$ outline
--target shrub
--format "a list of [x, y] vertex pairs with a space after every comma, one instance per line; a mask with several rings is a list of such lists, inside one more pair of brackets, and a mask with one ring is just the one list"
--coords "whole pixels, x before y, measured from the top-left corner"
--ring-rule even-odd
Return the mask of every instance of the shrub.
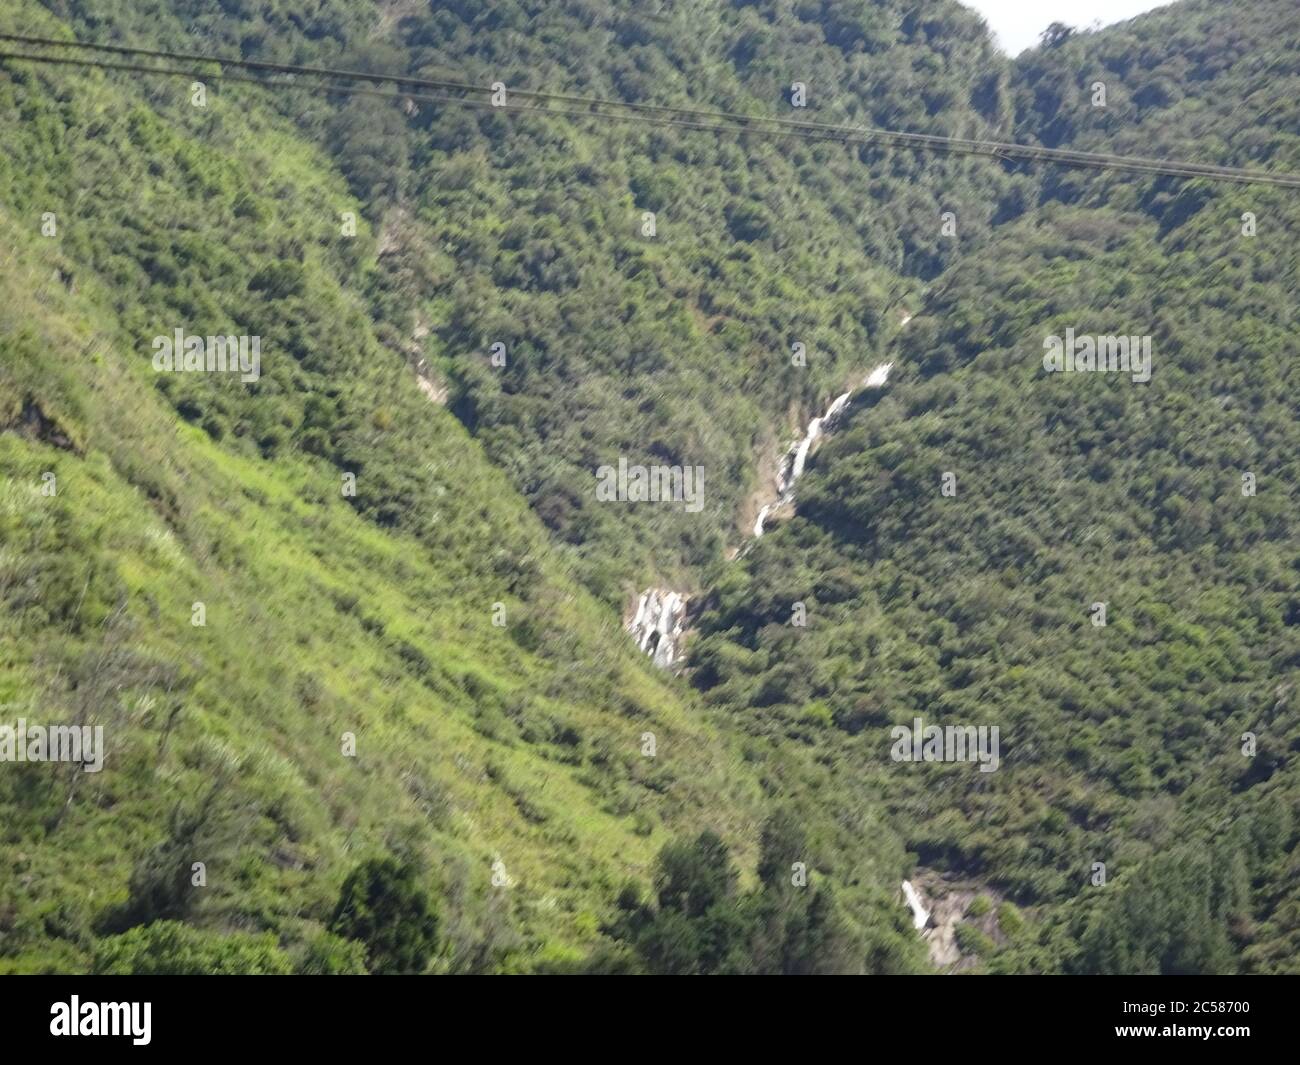
[[329, 930], [339, 936], [360, 941], [365, 946], [366, 964], [370, 971], [379, 974], [423, 972], [435, 949], [439, 923], [428, 895], [418, 884], [415, 870], [409, 865], [386, 858], [369, 860], [352, 872], [344, 883]]
[[197, 929], [177, 921], [159, 921], [100, 941], [95, 951], [93, 973], [113, 975], [288, 975], [292, 967], [273, 934], [252, 935], [239, 933], [224, 934]]

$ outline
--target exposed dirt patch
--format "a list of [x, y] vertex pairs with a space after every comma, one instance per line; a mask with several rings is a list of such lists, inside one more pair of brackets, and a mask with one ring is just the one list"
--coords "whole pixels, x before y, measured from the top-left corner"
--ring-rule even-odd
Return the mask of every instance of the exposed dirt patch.
[[449, 395], [449, 389], [421, 375], [417, 375], [417, 384], [423, 394], [433, 403], [440, 406], [445, 406]]

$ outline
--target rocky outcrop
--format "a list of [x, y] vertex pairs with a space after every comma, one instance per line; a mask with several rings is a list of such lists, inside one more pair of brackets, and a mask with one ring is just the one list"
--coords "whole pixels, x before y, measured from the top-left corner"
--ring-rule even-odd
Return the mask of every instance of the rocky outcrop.
[[[979, 883], [956, 880], [920, 869], [915, 882], [903, 880], [901, 887], [904, 902], [911, 911], [913, 927], [925, 941], [931, 963], [938, 968], [951, 972], [973, 968], [979, 964], [979, 955], [964, 953], [956, 931], [961, 924], [969, 925], [993, 944], [1000, 945], [1007, 939], [999, 923], [998, 907], [1004, 900], [998, 893]], [[978, 914], [971, 905], [981, 896], [984, 901]]]

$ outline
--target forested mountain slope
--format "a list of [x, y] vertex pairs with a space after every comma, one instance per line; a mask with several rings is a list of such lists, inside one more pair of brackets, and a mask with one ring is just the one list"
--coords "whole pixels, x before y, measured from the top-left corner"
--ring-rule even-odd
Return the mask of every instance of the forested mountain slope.
[[[426, 363], [451, 388], [450, 405], [577, 560], [587, 585], [620, 606], [644, 582], [717, 560], [753, 521], [749, 495], [768, 486], [777, 453], [799, 423], [870, 368], [923, 279], [952, 261], [957, 245], [939, 233], [943, 210], [962, 213], [962, 242], [975, 245], [1021, 181], [982, 159], [935, 158], [799, 141], [726, 137], [657, 125], [547, 119], [420, 102], [405, 112], [381, 100], [281, 92], [270, 103], [331, 152], [383, 236], [371, 307], [390, 346]], [[976, 17], [955, 3], [665, 4], [655, 13], [636, 3], [369, 4], [329, 0], [304, 19], [293, 5], [182, 2], [151, 5], [71, 4], [72, 26], [85, 35], [279, 61], [312, 63], [666, 105], [894, 126], [967, 137], [1011, 132], [1006, 61], [995, 52]], [[594, 505], [592, 471], [619, 458], [705, 467], [705, 512]], [[791, 107], [793, 83], [806, 85], [807, 108]], [[791, 365], [796, 341], [807, 349], [807, 366]], [[496, 343], [504, 345], [506, 366], [489, 361]], [[655, 236], [643, 236], [646, 211], [654, 214]]]
[[[1, 777], [0, 966], [17, 971], [913, 971], [926, 964], [897, 888], [917, 867], [1010, 901], [956, 929], [966, 966], [993, 971], [1274, 971], [1295, 968], [1296, 626], [1300, 618], [1294, 353], [1298, 202], [1295, 192], [999, 163], [983, 159], [243, 86], [210, 78], [203, 109], [184, 80], [1, 64], [0, 453], [6, 478], [0, 545], [1, 699], [9, 716], [104, 723], [111, 756], [98, 776], [9, 766]], [[1013, 63], [995, 52], [979, 19], [955, 3], [908, 0], [779, 3], [494, 3], [21, 0], [0, 17], [4, 30], [731, 111], [1300, 171], [1295, 5], [1184, 3], [1101, 33], [1064, 35]], [[884, 360], [896, 362], [888, 389], [857, 398], [800, 483], [796, 514], [732, 561], [791, 434]], [[627, 597], [652, 580], [696, 591], [702, 608], [685, 678], [653, 671], [620, 629]], [[175, 328], [262, 335], [260, 380], [152, 371], [150, 340]], [[598, 503], [593, 471], [618, 461], [704, 465], [705, 510]], [[890, 727], [916, 718], [1002, 729], [1001, 768], [892, 762]], [[1065, 331], [1150, 335], [1153, 378], [1043, 373], [1043, 338]]]
[[[1044, 206], [997, 230], [992, 240], [938, 278], [919, 315], [899, 340], [892, 389], [873, 406], [856, 405], [808, 473], [797, 518], [764, 541], [723, 579], [694, 651], [695, 682], [750, 730], [787, 740], [793, 728], [839, 763], [842, 781], [887, 797], [921, 862], [954, 875], [976, 876], [1034, 912], [1034, 932], [987, 951], [993, 970], [1164, 971], [1293, 971], [1297, 930], [1294, 852], [1297, 787], [1300, 552], [1297, 537], [1296, 299], [1300, 202], [1291, 191], [1052, 172], [1043, 182]], [[1295, 10], [1290, 4], [1182, 5], [1021, 60], [1035, 103], [1018, 122], [1044, 140], [1300, 170], [1295, 117]], [[987, 776], [964, 765], [901, 766], [890, 760], [889, 727], [920, 716], [933, 723], [1000, 725], [1003, 766]], [[1149, 334], [1153, 351], [1150, 382], [1118, 374], [1045, 374], [1044, 341], [1069, 329], [1079, 334]], [[1115, 110], [1094, 118], [1086, 86], [1103, 69]], [[807, 628], [788, 625], [793, 601], [807, 603]], [[1200, 59], [1174, 93], [1167, 85], [1191, 55]], [[1106, 863], [1107, 887], [1094, 885], [1096, 862]], [[1106, 626], [1095, 625], [1097, 603], [1106, 603]]]
[[[131, 82], [102, 72], [6, 70], [0, 112], [6, 149], [0, 172], [4, 245], [0, 436], [5, 474], [2, 573], [5, 723], [72, 722], [104, 727], [108, 753], [101, 773], [8, 763], [0, 782], [5, 812], [0, 949], [9, 970], [349, 971], [526, 969], [572, 964], [596, 947], [625, 881], [649, 881], [653, 857], [670, 838], [720, 832], [745, 876], [726, 891], [752, 890], [767, 804], [757, 776], [680, 685], [670, 686], [626, 642], [616, 613], [581, 590], [528, 508], [450, 413], [429, 402], [401, 356], [383, 345], [366, 311], [380, 274], [373, 231], [340, 238], [341, 212], [364, 210], [332, 163], [252, 87], [204, 111], [190, 106], [188, 85]], [[857, 809], [859, 833], [874, 840], [840, 865], [839, 968], [909, 968], [922, 956], [891, 896], [906, 859], [870, 807]], [[176, 329], [261, 335], [261, 377], [154, 373], [151, 339]], [[52, 23], [29, 3], [4, 28], [49, 33]], [[385, 893], [399, 900], [375, 922], [356, 916]]]

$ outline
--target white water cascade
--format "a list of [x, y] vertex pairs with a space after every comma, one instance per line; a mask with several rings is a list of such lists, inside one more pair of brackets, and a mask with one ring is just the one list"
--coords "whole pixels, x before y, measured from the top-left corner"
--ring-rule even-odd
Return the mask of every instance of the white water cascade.
[[[641, 592], [635, 611], [625, 624], [626, 630], [632, 635], [641, 651], [651, 655], [656, 666], [667, 668], [680, 658], [686, 623], [688, 597], [672, 590], [653, 587]], [[766, 520], [772, 512], [793, 502], [795, 484], [803, 474], [807, 459], [816, 441], [835, 427], [850, 403], [855, 390], [851, 389], [836, 398], [822, 415], [811, 419], [803, 436], [791, 445], [782, 460], [777, 480], [778, 499], [761, 507], [753, 529], [753, 536], [757, 538], [763, 535]], [[893, 363], [884, 363], [875, 367], [860, 384], [859, 389], [878, 389], [886, 384]]]
[[930, 915], [924, 907], [922, 898], [911, 882], [904, 880], [902, 884], [902, 889], [907, 905], [911, 910], [914, 929], [924, 931], [930, 919]]
[[687, 598], [678, 592], [657, 588], [649, 588], [641, 594], [636, 611], [625, 627], [636, 641], [640, 650], [652, 656], [655, 665], [664, 668], [671, 666], [678, 655], [685, 624]]
[[[802, 438], [794, 442], [782, 460], [777, 479], [778, 498], [760, 509], [753, 530], [754, 537], [762, 537], [767, 518], [774, 511], [793, 502], [795, 483], [803, 474], [807, 458], [816, 440], [833, 429], [849, 405], [853, 394], [852, 389], [837, 397], [822, 415], [811, 420]], [[893, 363], [884, 363], [873, 369], [862, 382], [861, 389], [872, 389], [884, 387]]]

